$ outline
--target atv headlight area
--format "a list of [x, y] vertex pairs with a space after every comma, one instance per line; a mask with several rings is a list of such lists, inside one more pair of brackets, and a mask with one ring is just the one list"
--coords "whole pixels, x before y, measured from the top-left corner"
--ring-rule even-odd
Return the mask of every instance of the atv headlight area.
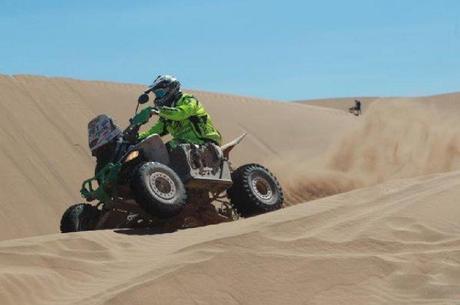
[[135, 151], [130, 152], [127, 156], [124, 161], [125, 163], [133, 160], [139, 156], [140, 154], [141, 153], [137, 150], [133, 150]]

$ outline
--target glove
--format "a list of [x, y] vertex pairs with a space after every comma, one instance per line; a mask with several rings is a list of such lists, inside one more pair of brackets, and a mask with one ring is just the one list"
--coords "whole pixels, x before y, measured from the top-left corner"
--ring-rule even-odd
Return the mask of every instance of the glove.
[[127, 141], [131, 143], [135, 143], [138, 142], [138, 133], [137, 128], [129, 128], [124, 134], [123, 138]]

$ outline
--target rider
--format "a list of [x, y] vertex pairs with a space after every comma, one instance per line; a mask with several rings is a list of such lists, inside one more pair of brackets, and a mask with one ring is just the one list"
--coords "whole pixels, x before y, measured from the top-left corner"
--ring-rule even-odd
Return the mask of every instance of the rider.
[[357, 114], [361, 114], [361, 101], [357, 100], [355, 100], [355, 110], [359, 113]]
[[200, 145], [210, 142], [220, 146], [222, 138], [220, 133], [214, 126], [209, 115], [206, 111], [203, 106], [194, 96], [182, 92], [180, 87], [181, 85], [177, 79], [168, 75], [159, 75], [149, 87], [146, 93], [153, 92], [155, 96], [154, 104], [158, 110], [159, 119], [157, 123], [148, 130], [139, 134], [138, 139], [143, 139], [153, 134], [158, 134], [162, 136], [170, 133], [174, 139], [167, 144], [172, 148], [181, 143], [188, 143]]

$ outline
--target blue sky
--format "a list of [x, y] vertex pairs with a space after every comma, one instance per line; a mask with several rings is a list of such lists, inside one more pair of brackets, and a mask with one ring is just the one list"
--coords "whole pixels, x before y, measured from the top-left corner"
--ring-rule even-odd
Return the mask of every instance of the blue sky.
[[0, 74], [32, 74], [147, 84], [157, 75], [166, 73], [176, 75], [187, 88], [285, 100], [333, 97], [360, 96], [411, 96], [460, 91], [460, 0], [408, 0], [286, 1], [257, 0], [209, 1], [116, 1], [62, 1], [44, 0], [40, 1], [0, 0]]

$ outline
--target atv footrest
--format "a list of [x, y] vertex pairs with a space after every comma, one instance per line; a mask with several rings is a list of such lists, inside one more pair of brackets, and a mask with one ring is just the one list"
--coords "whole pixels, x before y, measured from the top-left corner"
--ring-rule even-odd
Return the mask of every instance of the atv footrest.
[[221, 180], [223, 179], [218, 180], [209, 178], [201, 177], [199, 178], [192, 178], [188, 180], [185, 184], [186, 188], [191, 189], [205, 189], [210, 191], [211, 192], [220, 192], [225, 190], [229, 188], [232, 184], [232, 180]]

